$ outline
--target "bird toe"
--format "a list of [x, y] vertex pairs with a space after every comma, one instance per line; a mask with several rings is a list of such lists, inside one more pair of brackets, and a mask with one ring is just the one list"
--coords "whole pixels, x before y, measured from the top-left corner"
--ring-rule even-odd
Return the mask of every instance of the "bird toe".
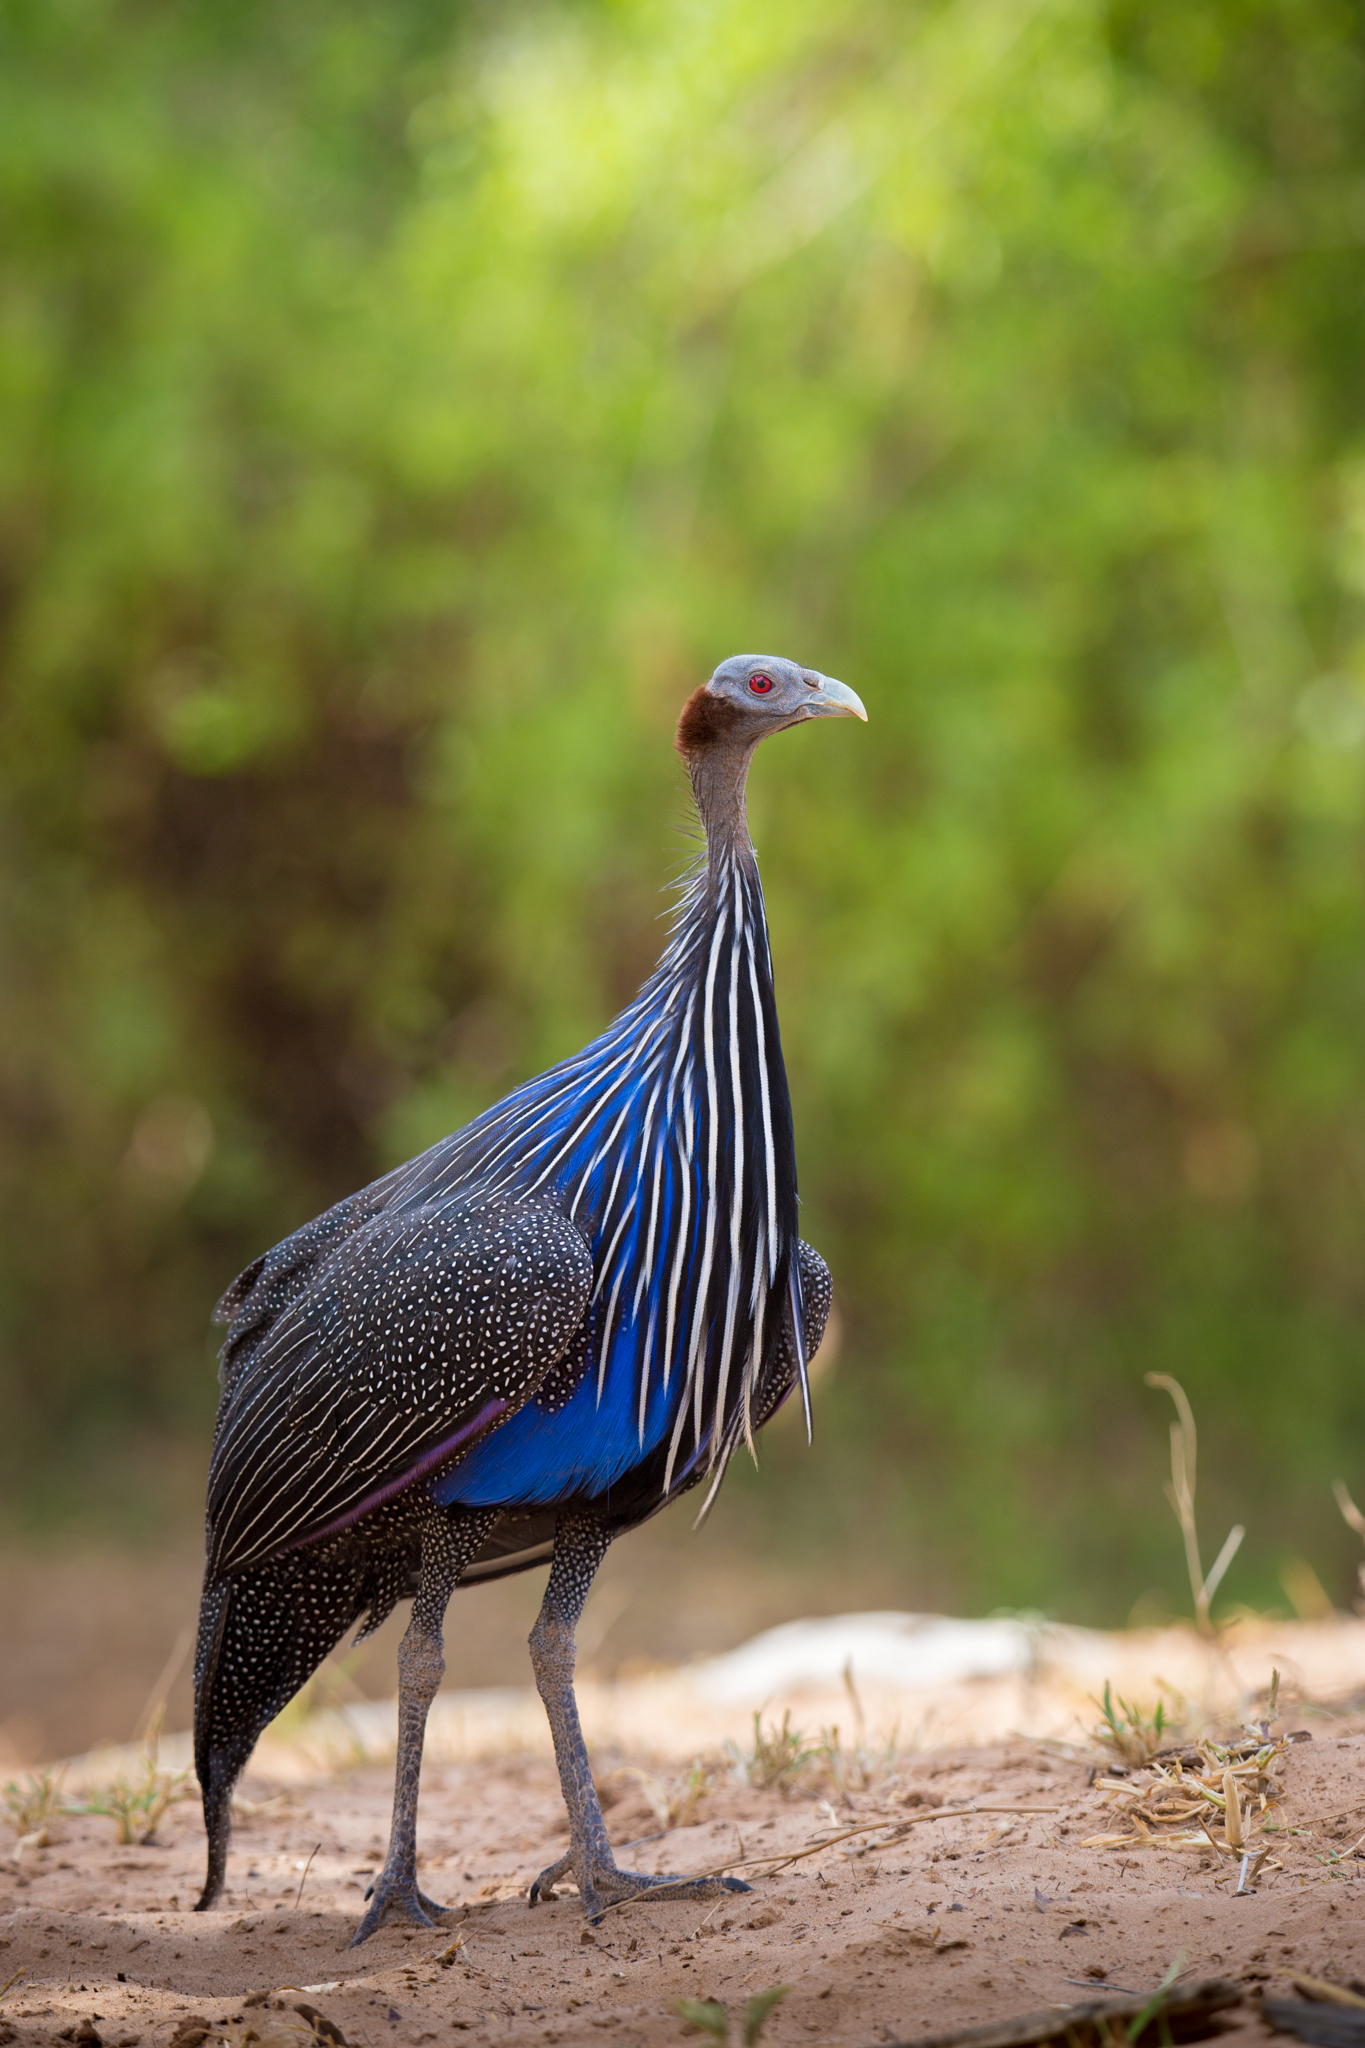
[[349, 1944], [353, 1948], [361, 1945], [390, 1920], [434, 1930], [439, 1927], [439, 1920], [432, 1915], [443, 1915], [450, 1910], [429, 1899], [412, 1884], [389, 1882], [381, 1875], [367, 1895], [372, 1901]]
[[710, 1899], [727, 1892], [747, 1892], [752, 1888], [742, 1880], [727, 1877], [637, 1873], [611, 1867], [594, 1870], [587, 1885], [580, 1880], [580, 1892], [590, 1922], [594, 1922], [606, 1907], [619, 1905], [647, 1894], [687, 1899]]
[[533, 1908], [543, 1900], [549, 1902], [556, 1898], [555, 1886], [562, 1879], [573, 1874], [573, 1859], [571, 1853], [567, 1853], [541, 1872], [530, 1887], [529, 1903]]

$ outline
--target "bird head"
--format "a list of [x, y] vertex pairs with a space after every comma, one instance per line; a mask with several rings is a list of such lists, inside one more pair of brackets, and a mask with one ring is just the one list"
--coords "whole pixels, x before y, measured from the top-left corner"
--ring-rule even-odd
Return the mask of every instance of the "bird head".
[[735, 655], [722, 662], [685, 705], [679, 721], [676, 744], [680, 752], [691, 758], [720, 744], [738, 745], [747, 750], [770, 733], [815, 717], [850, 716], [866, 721], [866, 710], [856, 693], [840, 682], [781, 657], [761, 655]]

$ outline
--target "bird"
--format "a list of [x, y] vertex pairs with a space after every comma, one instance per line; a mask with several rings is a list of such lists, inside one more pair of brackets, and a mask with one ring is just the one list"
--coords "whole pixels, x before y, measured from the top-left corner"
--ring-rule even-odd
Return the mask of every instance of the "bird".
[[649, 1890], [690, 1897], [748, 1888], [740, 1879], [642, 1874], [618, 1868], [604, 1826], [573, 1693], [574, 1628], [611, 1541], [699, 1484], [709, 1507], [730, 1459], [798, 1389], [810, 1432], [809, 1368], [830, 1311], [831, 1279], [823, 1258], [800, 1238], [793, 1120], [780, 1040], [764, 900], [744, 802], [750, 762], [762, 739], [815, 718], [868, 716], [852, 688], [780, 656], [726, 658], [683, 704], [674, 740], [688, 773], [704, 842], [680, 892], [664, 951], [636, 998], [584, 1049], [515, 1089], [470, 1123], [298, 1229], [240, 1273], [219, 1302], [221, 1395], [208, 1472], [205, 1572], [196, 1645], [194, 1749], [208, 1844], [201, 1912], [218, 1903], [226, 1882], [233, 1788], [261, 1732], [358, 1621], [360, 1642], [411, 1596], [411, 1620], [399, 1648], [398, 1739], [390, 1846], [351, 1945], [391, 1922], [435, 1927], [445, 1910], [416, 1884], [416, 1821], [425, 1719], [444, 1674], [443, 1621], [455, 1588], [548, 1563], [546, 1593], [528, 1644], [569, 1819], [569, 1849], [529, 1887], [533, 1907], [572, 1880], [588, 1918]]

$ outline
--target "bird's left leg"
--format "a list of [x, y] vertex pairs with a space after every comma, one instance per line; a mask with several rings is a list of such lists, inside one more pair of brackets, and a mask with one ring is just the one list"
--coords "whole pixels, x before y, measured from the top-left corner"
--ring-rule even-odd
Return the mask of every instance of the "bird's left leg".
[[553, 1561], [542, 1609], [529, 1640], [533, 1669], [550, 1724], [570, 1827], [570, 1847], [565, 1857], [539, 1875], [531, 1887], [530, 1904], [553, 1897], [555, 1882], [572, 1874], [590, 1919], [595, 1920], [603, 1908], [648, 1891], [664, 1890], [673, 1897], [712, 1897], [723, 1891], [745, 1892], [751, 1888], [738, 1879], [655, 1876], [618, 1869], [609, 1843], [581, 1729], [573, 1686], [575, 1651], [574, 1634], [589, 1588], [612, 1538], [595, 1515], [584, 1513], [562, 1516], [557, 1527]]
[[420, 1926], [435, 1927], [433, 1916], [447, 1910], [419, 1892], [416, 1880], [416, 1820], [422, 1751], [428, 1710], [444, 1674], [443, 1619], [451, 1595], [496, 1518], [498, 1510], [451, 1510], [433, 1504], [422, 1528], [420, 1577], [410, 1623], [399, 1649], [398, 1743], [392, 1828], [385, 1866], [366, 1896], [372, 1901], [350, 1944], [357, 1947], [392, 1916]]

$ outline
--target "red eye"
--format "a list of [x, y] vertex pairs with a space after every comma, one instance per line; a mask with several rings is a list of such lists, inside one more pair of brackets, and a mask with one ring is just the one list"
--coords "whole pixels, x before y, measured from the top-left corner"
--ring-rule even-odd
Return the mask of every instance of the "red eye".
[[773, 680], [769, 675], [760, 672], [753, 675], [749, 680], [749, 689], [756, 694], [768, 694], [774, 687]]

